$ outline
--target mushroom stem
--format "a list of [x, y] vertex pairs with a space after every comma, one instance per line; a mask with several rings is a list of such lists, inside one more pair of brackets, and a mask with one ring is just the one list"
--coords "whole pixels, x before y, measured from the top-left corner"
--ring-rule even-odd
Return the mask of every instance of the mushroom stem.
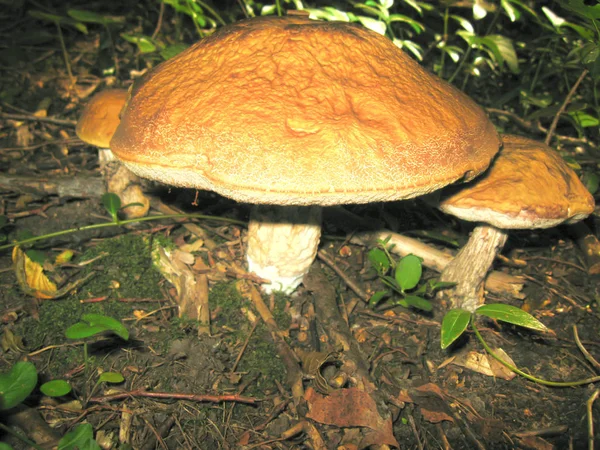
[[495, 227], [481, 224], [474, 229], [468, 241], [449, 264], [445, 267], [440, 277], [441, 281], [453, 282], [458, 283], [454, 288], [442, 291], [439, 295], [449, 300], [451, 308], [461, 308], [473, 312], [484, 303], [484, 280], [493, 263], [496, 256], [502, 249], [507, 239], [507, 233]]
[[315, 258], [321, 233], [321, 206], [287, 206], [257, 205], [252, 208], [248, 230], [248, 245], [247, 252], [248, 270], [263, 278], [268, 279], [271, 283], [263, 286], [264, 292], [281, 291], [289, 294], [300, 284]]

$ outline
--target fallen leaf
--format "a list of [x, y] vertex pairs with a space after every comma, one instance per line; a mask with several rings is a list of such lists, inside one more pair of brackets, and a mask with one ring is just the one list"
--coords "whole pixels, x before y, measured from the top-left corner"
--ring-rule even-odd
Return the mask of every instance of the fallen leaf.
[[398, 447], [398, 444], [393, 434], [391, 418], [384, 419], [379, 414], [376, 403], [368, 393], [356, 388], [351, 388], [335, 390], [326, 396], [320, 394], [310, 387], [304, 395], [310, 410], [306, 417], [320, 423], [342, 427], [366, 427], [373, 431], [364, 437], [360, 447], [366, 444], [365, 439], [369, 441], [369, 445], [392, 445]]
[[[486, 353], [480, 353], [472, 351], [458, 356], [452, 363], [459, 366], [487, 376], [494, 377], [506, 380], [511, 380], [517, 375]], [[514, 361], [500, 348], [498, 348], [493, 351], [506, 362], [514, 366]]]

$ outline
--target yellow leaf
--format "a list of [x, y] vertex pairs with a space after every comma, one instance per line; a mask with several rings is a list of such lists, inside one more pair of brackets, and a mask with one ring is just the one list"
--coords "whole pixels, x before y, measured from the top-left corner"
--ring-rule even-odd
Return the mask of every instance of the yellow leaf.
[[15, 246], [12, 255], [15, 266], [16, 276], [19, 283], [24, 292], [37, 298], [44, 299], [54, 298], [54, 294], [57, 290], [56, 286], [44, 273], [41, 265], [33, 261], [17, 246]]
[[65, 250], [55, 257], [55, 264], [59, 265], [68, 262], [72, 259], [74, 254], [73, 251], [69, 250]]

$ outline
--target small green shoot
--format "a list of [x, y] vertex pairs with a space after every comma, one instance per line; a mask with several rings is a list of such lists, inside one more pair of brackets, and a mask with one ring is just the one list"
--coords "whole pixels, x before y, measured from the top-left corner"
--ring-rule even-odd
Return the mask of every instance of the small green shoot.
[[116, 319], [102, 315], [96, 314], [84, 314], [82, 317], [82, 321], [75, 324], [68, 328], [65, 332], [66, 337], [70, 339], [83, 339], [94, 336], [103, 332], [109, 331], [115, 333], [124, 340], [128, 340], [129, 336], [129, 333], [126, 327]]
[[27, 398], [31, 394], [37, 383], [37, 372], [34, 365], [29, 362], [16, 362], [8, 373], [0, 373], [0, 410], [6, 410], [15, 407]]
[[110, 215], [112, 219], [115, 224], [119, 223], [118, 212], [121, 207], [121, 200], [116, 194], [112, 193], [106, 193], [101, 197], [101, 201], [106, 210]]
[[[68, 328], [65, 332], [66, 337], [70, 339], [85, 339], [99, 334], [105, 332], [110, 332], [114, 333], [126, 341], [129, 337], [129, 333], [126, 327], [116, 319], [102, 315], [96, 314], [86, 314], [82, 316], [82, 320]], [[84, 355], [84, 371], [86, 380], [89, 368], [88, 342], [84, 341], [83, 349]], [[98, 383], [93, 387], [92, 392], [97, 387]]]
[[[407, 255], [396, 262], [391, 256], [386, 247], [387, 241], [381, 241], [377, 247], [370, 250], [368, 256], [370, 261], [378, 276], [389, 289], [375, 292], [369, 300], [369, 306], [374, 307], [387, 298], [396, 298], [391, 301], [391, 305], [399, 305], [407, 308], [411, 307], [428, 312], [432, 310], [432, 303], [424, 297], [431, 297], [437, 290], [452, 286], [455, 284], [433, 280], [420, 284], [422, 276], [422, 259], [412, 254]], [[389, 271], [393, 272], [393, 276], [388, 275]]]

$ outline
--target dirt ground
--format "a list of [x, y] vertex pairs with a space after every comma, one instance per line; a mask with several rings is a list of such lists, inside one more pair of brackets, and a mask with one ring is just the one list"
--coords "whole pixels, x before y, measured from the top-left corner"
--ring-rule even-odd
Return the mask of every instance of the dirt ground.
[[[5, 371], [18, 360], [29, 360], [38, 368], [40, 382], [66, 378], [74, 388], [68, 396], [52, 400], [37, 391], [23, 404], [44, 420], [27, 423], [5, 416], [7, 423], [56, 438], [84, 421], [93, 425], [97, 441], [110, 448], [160, 449], [263, 449], [355, 448], [356, 436], [373, 436], [373, 444], [391, 443], [379, 420], [383, 417], [393, 428], [392, 435], [402, 449], [452, 448], [459, 449], [487, 448], [580, 449], [589, 446], [586, 403], [597, 387], [593, 384], [564, 388], [542, 386], [518, 376], [509, 380], [468, 369], [456, 364], [470, 352], [486, 355], [471, 332], [448, 350], [440, 350], [440, 325], [446, 307], [434, 300], [431, 314], [398, 306], [369, 308], [348, 282], [371, 294], [382, 287], [367, 258], [369, 248], [348, 243], [348, 230], [360, 231], [366, 221], [403, 234], [412, 233], [439, 249], [451, 250], [441, 240], [424, 237], [424, 231], [465, 242], [471, 228], [416, 201], [347, 207], [358, 223], [350, 223], [335, 210], [326, 211], [321, 247], [344, 273], [342, 278], [320, 258], [313, 268], [311, 282], [291, 298], [282, 295], [262, 296], [280, 332], [265, 323], [253, 297], [252, 278], [244, 273], [245, 227], [224, 222], [220, 218], [247, 221], [249, 208], [210, 193], [198, 193], [153, 185], [152, 192], [164, 204], [215, 217], [194, 222], [204, 234], [199, 238], [178, 222], [167, 220], [74, 233], [36, 243], [50, 262], [66, 248], [75, 253], [70, 263], [46, 265], [46, 272], [64, 286], [90, 274], [89, 280], [57, 299], [35, 299], [20, 288], [9, 249], [0, 250], [0, 311], [2, 319], [1, 371]], [[3, 230], [9, 240], [26, 231], [39, 235], [111, 220], [100, 202], [101, 191], [87, 192], [83, 186], [102, 186], [96, 150], [75, 138], [74, 123], [91, 91], [130, 84], [93, 71], [98, 42], [93, 36], [70, 36], [76, 85], [70, 85], [59, 49], [54, 43], [34, 46], [2, 64], [0, 135], [0, 213], [10, 220]], [[547, 380], [563, 381], [590, 378], [599, 373], [577, 347], [572, 328], [577, 327], [580, 341], [592, 356], [600, 357], [599, 276], [587, 274], [587, 262], [567, 227], [512, 234], [494, 270], [521, 277], [525, 282], [522, 298], [488, 292], [486, 301], [507, 303], [528, 310], [552, 331], [542, 334], [484, 319], [479, 322], [482, 335], [493, 348], [502, 348], [523, 371]], [[177, 317], [177, 291], [157, 269], [151, 252], [154, 245], [184, 250], [203, 266], [192, 265], [195, 274], [206, 278], [210, 311], [210, 333], [200, 333], [197, 321]], [[376, 405], [371, 406], [353, 389], [319, 390], [319, 378], [333, 379], [344, 358], [326, 335], [338, 323], [328, 321], [332, 298], [358, 347], [352, 350], [366, 362], [365, 372], [374, 385]], [[91, 311], [120, 319], [132, 333], [128, 342], [109, 334], [90, 340], [91, 371], [83, 370], [83, 343], [65, 338], [65, 330]], [[288, 352], [292, 349], [298, 371], [302, 366], [303, 401], [296, 402]], [[121, 372], [124, 383], [95, 385], [100, 372]], [[76, 179], [83, 180], [59, 196], [55, 187]], [[18, 449], [23, 444], [4, 434], [3, 439]], [[354, 404], [355, 414], [333, 414]], [[424, 280], [437, 277], [436, 271], [425, 269]], [[162, 398], [147, 396], [147, 392], [164, 393]], [[317, 404], [331, 415], [319, 416]], [[598, 406], [591, 406], [592, 417], [598, 417]], [[595, 230], [594, 217], [586, 223]]]

